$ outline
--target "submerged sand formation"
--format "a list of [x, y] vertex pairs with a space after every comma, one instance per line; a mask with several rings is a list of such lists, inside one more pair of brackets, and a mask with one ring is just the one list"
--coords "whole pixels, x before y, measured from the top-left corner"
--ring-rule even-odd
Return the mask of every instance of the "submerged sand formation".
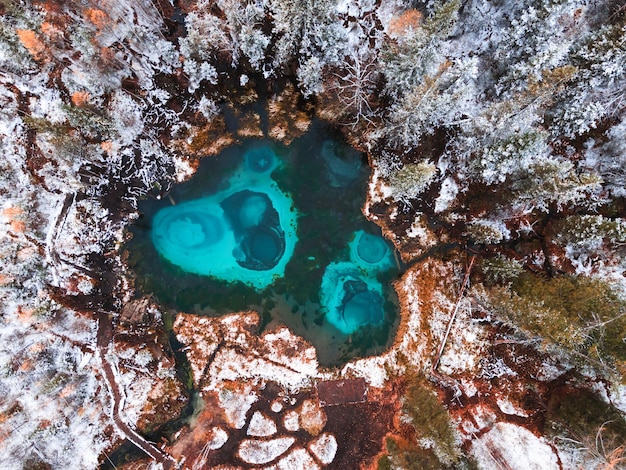
[[284, 277], [284, 270], [292, 255], [297, 239], [296, 229], [297, 215], [290, 196], [279, 189], [271, 175], [279, 163], [271, 147], [264, 145], [250, 148], [244, 156], [244, 162], [228, 180], [227, 189], [205, 197], [162, 209], [154, 217], [151, 235], [158, 252], [171, 263], [190, 273], [208, 276], [229, 282], [239, 281], [261, 291], [273, 283], [276, 277]]
[[393, 267], [392, 252], [386, 241], [381, 237], [359, 230], [349, 245], [350, 257], [349, 261], [333, 262], [325, 269], [320, 292], [321, 305], [326, 314], [326, 319], [334, 326], [344, 334], [350, 334], [367, 325], [380, 325], [384, 320], [384, 300], [383, 287], [376, 275]]

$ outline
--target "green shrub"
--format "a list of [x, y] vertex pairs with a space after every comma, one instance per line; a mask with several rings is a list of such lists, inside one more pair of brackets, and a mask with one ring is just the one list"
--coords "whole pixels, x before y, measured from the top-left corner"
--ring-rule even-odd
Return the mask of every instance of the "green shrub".
[[573, 445], [582, 451], [581, 464], [588, 468], [593, 464], [594, 468], [622, 468], [626, 463], [626, 449], [623, 445], [626, 441], [626, 420], [621, 412], [590, 391], [586, 390], [568, 390], [567, 393], [559, 393], [554, 395], [548, 403], [548, 411], [546, 415], [546, 434], [552, 436], [556, 443], [564, 442]]
[[621, 362], [626, 360], [626, 303], [606, 282], [581, 276], [562, 276], [547, 278], [526, 272], [513, 280], [510, 287], [494, 288], [489, 292], [491, 306], [498, 315], [533, 335], [541, 337], [547, 341], [577, 352], [594, 360], [613, 362]]
[[404, 398], [404, 410], [411, 419], [419, 439], [426, 439], [434, 443], [434, 448], [440, 460], [451, 462], [458, 460], [458, 453], [453, 428], [447, 410], [439, 401], [437, 396], [422, 378], [410, 379]]

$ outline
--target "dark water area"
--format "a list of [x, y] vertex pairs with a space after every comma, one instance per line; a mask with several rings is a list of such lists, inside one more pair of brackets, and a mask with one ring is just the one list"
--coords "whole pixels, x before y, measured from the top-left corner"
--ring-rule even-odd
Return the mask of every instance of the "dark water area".
[[360, 213], [365, 200], [369, 170], [362, 155], [344, 143], [340, 136], [321, 123], [314, 123], [310, 131], [287, 147], [270, 140], [250, 140], [227, 149], [215, 157], [205, 157], [192, 180], [175, 186], [170, 194], [160, 200], [145, 200], [140, 205], [140, 218], [130, 229], [134, 238], [127, 243], [129, 263], [135, 274], [138, 295], [152, 294], [164, 308], [210, 316], [251, 309], [260, 312], [263, 330], [282, 324], [311, 342], [316, 347], [321, 365], [340, 365], [353, 358], [382, 352], [393, 340], [398, 320], [397, 298], [390, 283], [400, 275], [390, 243], [381, 240], [379, 228]]

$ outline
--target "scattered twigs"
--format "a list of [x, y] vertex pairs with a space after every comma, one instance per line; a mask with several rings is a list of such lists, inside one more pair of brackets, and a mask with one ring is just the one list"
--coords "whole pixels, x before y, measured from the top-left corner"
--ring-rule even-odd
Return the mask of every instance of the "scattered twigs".
[[444, 337], [441, 343], [435, 359], [431, 367], [431, 374], [435, 374], [438, 366], [450, 332], [455, 320], [467, 285], [469, 280], [470, 274], [477, 255], [473, 255], [468, 266], [458, 294], [456, 303], [449, 321], [447, 327]]

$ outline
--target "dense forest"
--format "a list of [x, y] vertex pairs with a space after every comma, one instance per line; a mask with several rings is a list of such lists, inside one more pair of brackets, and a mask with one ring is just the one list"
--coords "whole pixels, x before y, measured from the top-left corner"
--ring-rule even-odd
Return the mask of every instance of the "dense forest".
[[[3, 468], [97, 468], [120, 442], [102, 366], [98, 330], [107, 316], [116, 334], [133, 336], [122, 315], [135, 293], [122, 246], [141, 199], [166, 197], [173, 185], [191, 177], [200, 160], [246, 138], [266, 136], [289, 144], [317, 118], [330, 124], [366, 156], [372, 171], [365, 213], [397, 247], [410, 277], [412, 266], [422, 278], [413, 288], [420, 296], [436, 262], [450, 266], [450, 285], [434, 288], [462, 295], [466, 319], [494, 340], [471, 366], [436, 371], [435, 352], [448, 311], [421, 324], [432, 354], [419, 364], [397, 365], [404, 380], [399, 419], [413, 425], [413, 439], [400, 432], [381, 443], [380, 455], [366, 464], [386, 468], [472, 468], [522, 468], [485, 464], [471, 443], [479, 439], [469, 428], [449, 380], [466, 383], [474, 375], [486, 386], [534, 389], [533, 416], [518, 413], [513, 420], [556, 448], [558, 468], [620, 468], [626, 464], [626, 251], [626, 4], [620, 0], [193, 0], [37, 1], [0, 0], [0, 339], [0, 463]], [[530, 357], [546, 366], [513, 371], [502, 361], [505, 354]], [[157, 372], [180, 396], [177, 413], [187, 398], [176, 383], [173, 360]], [[122, 362], [133, 356], [130, 340], [109, 355]], [[136, 375], [155, 376], [137, 352]], [[147, 309], [156, 329], [164, 328], [156, 305]], [[502, 354], [501, 344], [512, 344], [520, 349]], [[451, 347], [463, 348], [461, 334]], [[133, 426], [140, 418], [128, 412]]]

